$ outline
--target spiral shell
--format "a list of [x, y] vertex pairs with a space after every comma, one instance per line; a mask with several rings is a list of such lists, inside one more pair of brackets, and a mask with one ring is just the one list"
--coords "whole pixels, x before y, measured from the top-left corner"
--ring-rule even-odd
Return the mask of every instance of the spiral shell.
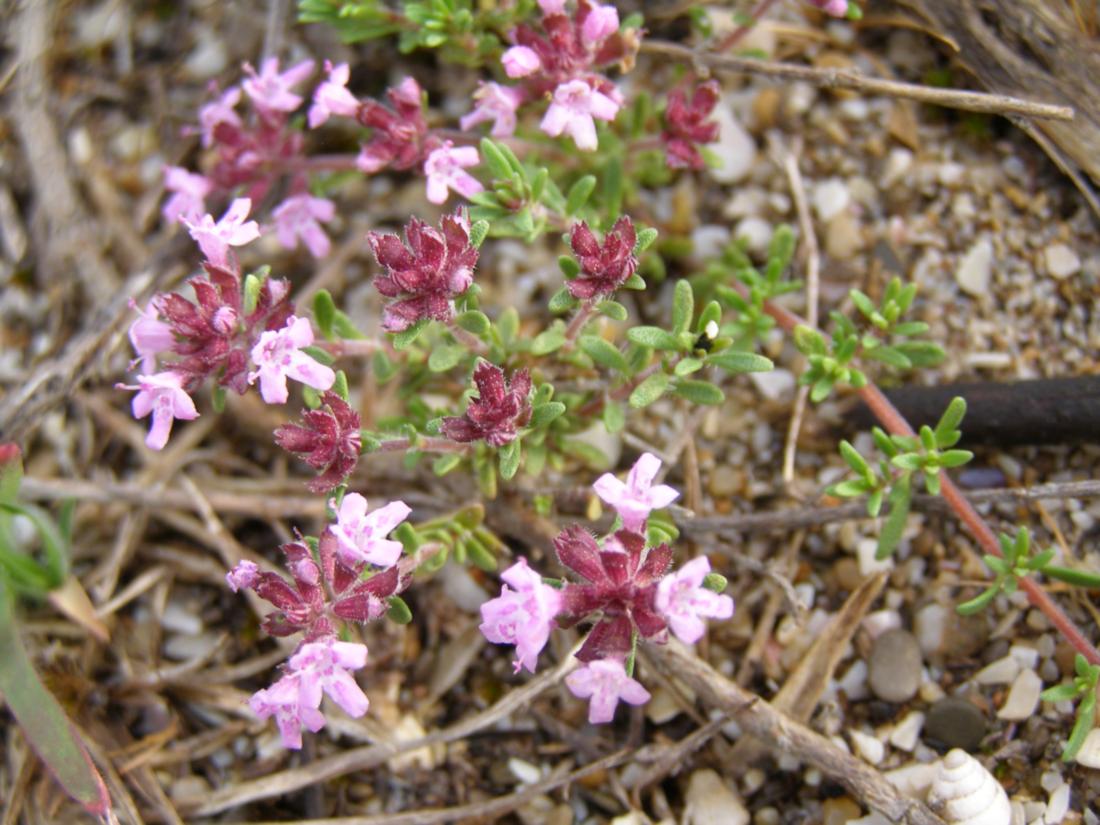
[[955, 748], [942, 759], [928, 799], [949, 825], [1011, 825], [1011, 807], [1005, 790], [989, 771], [963, 750]]

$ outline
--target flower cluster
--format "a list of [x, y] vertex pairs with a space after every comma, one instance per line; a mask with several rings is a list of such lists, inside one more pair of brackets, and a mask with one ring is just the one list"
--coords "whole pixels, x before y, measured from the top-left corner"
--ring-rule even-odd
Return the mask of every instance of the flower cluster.
[[405, 228], [405, 244], [395, 234], [368, 233], [368, 241], [376, 260], [385, 271], [374, 279], [374, 285], [383, 296], [398, 299], [385, 306], [383, 328], [391, 332], [403, 331], [420, 320], [431, 319], [447, 322], [454, 318], [452, 299], [466, 291], [472, 283], [474, 267], [478, 259], [478, 250], [470, 243], [468, 219], [462, 211], [442, 218], [439, 231], [414, 217]]
[[[288, 193], [271, 211], [276, 236], [285, 248], [295, 249], [300, 240], [315, 257], [327, 256], [331, 244], [320, 224], [333, 220], [336, 206], [329, 200], [310, 196], [304, 161], [305, 144], [301, 131], [290, 127], [291, 115], [303, 104], [303, 97], [294, 90], [313, 73], [314, 63], [307, 59], [281, 72], [277, 58], [267, 58], [258, 71], [247, 62], [243, 68], [245, 78], [242, 83], [217, 94], [216, 99], [200, 107], [198, 133], [212, 160], [204, 174], [194, 173], [180, 167], [166, 167], [164, 174], [165, 189], [171, 193], [161, 212], [167, 222], [182, 221], [193, 229], [207, 230], [212, 227], [203, 224], [207, 198], [243, 191], [251, 202], [260, 203], [279, 184]], [[346, 112], [347, 102], [337, 95], [318, 92], [331, 112]], [[250, 108], [242, 115], [238, 110], [246, 101]], [[310, 122], [318, 117], [311, 108]]]
[[631, 66], [638, 47], [639, 33], [633, 30], [620, 33], [618, 11], [612, 6], [586, 0], [579, 0], [572, 16], [566, 13], [564, 0], [538, 0], [543, 14], [539, 30], [525, 24], [519, 26], [510, 34], [514, 45], [503, 53], [502, 64], [507, 77], [523, 81], [515, 88], [494, 83], [483, 83], [475, 95], [475, 109], [461, 120], [462, 128], [467, 129], [480, 122], [493, 121], [492, 134], [497, 137], [509, 136], [515, 130], [517, 109], [525, 102], [549, 97], [551, 102], [540, 124], [542, 131], [553, 137], [568, 135], [580, 150], [594, 151], [598, 144], [595, 120], [613, 121], [624, 102], [617, 88], [599, 70], [616, 63], [625, 71]]
[[583, 622], [595, 623], [576, 656], [584, 664], [565, 679], [568, 687], [578, 697], [590, 700], [588, 719], [592, 723], [610, 722], [619, 700], [637, 705], [648, 701], [649, 693], [632, 676], [633, 650], [640, 638], [663, 644], [670, 632], [685, 643], [696, 643], [705, 633], [704, 619], [726, 619], [733, 615], [733, 600], [711, 588], [709, 560], [702, 556], [669, 573], [673, 555], [666, 543], [648, 547], [644, 532], [650, 511], [669, 505], [679, 494], [669, 486], [653, 484], [661, 462], [651, 454], [642, 455], [624, 482], [607, 473], [593, 485], [597, 494], [617, 511], [623, 527], [599, 542], [579, 524], [568, 527], [554, 541], [558, 561], [578, 580], [547, 583], [521, 559], [504, 573], [502, 594], [481, 607], [483, 633], [490, 642], [516, 645], [515, 669], [534, 671], [538, 655], [547, 642], [554, 623], [568, 627]]
[[697, 145], [717, 141], [719, 134], [718, 122], [708, 120], [719, 99], [719, 84], [712, 80], [695, 87], [689, 100], [686, 90], [681, 87], [669, 93], [665, 117], [665, 128], [661, 136], [669, 166], [673, 168], [702, 169], [706, 164]]
[[249, 199], [236, 199], [220, 221], [207, 214], [187, 225], [205, 256], [203, 276], [193, 277], [188, 283], [194, 299], [175, 293], [158, 293], [130, 327], [129, 336], [141, 368], [136, 385], [119, 385], [123, 388], [137, 391], [131, 407], [136, 418], [153, 417], [146, 443], [152, 450], [165, 447], [174, 419], [194, 419], [199, 415], [190, 395], [209, 377], [219, 386], [242, 394], [258, 379], [263, 399], [269, 403], [286, 403], [288, 377], [325, 391], [334, 383], [335, 373], [301, 350], [314, 342], [310, 321], [296, 316], [288, 298], [289, 286], [284, 280], [265, 278], [246, 306], [241, 268], [231, 247], [248, 243], [260, 234], [256, 222], [246, 220], [251, 207]]
[[623, 285], [635, 272], [638, 262], [634, 252], [636, 233], [630, 217], [620, 217], [605, 238], [602, 247], [586, 223], [582, 221], [573, 226], [570, 239], [572, 249], [581, 267], [581, 273], [565, 285], [574, 298], [585, 299], [609, 295]]
[[297, 455], [309, 465], [322, 472], [306, 486], [315, 493], [327, 493], [344, 481], [358, 463], [361, 447], [360, 415], [335, 392], [327, 391], [322, 395], [320, 408], [305, 411], [301, 424], [287, 424], [275, 429], [275, 440], [280, 447]]
[[445, 416], [441, 423], [441, 432], [448, 438], [463, 443], [481, 440], [494, 447], [500, 447], [513, 441], [517, 434], [517, 429], [527, 424], [531, 414], [531, 406], [528, 398], [532, 384], [528, 370], [522, 369], [515, 371], [510, 380], [506, 379], [502, 368], [482, 360], [474, 369], [473, 379], [478, 391], [478, 396], [470, 400], [464, 414], [459, 417]]
[[261, 571], [253, 561], [241, 561], [226, 576], [229, 587], [235, 592], [249, 588], [278, 609], [263, 619], [262, 627], [271, 635], [282, 637], [303, 633], [303, 640], [285, 666], [283, 675], [273, 685], [254, 694], [249, 704], [260, 718], [275, 717], [285, 746], [294, 749], [301, 748], [301, 727], [317, 732], [326, 722], [319, 709], [323, 692], [328, 695], [347, 713], [355, 718], [365, 713], [369, 702], [350, 673], [366, 664], [367, 646], [338, 640], [338, 631], [346, 621], [365, 623], [386, 614], [389, 599], [407, 587], [412, 575], [399, 565], [402, 545], [385, 537], [407, 518], [410, 508], [398, 500], [368, 513], [366, 499], [352, 492], [340, 504], [336, 523], [322, 533], [313, 552], [307, 542], [293, 542], [282, 546], [291, 582], [274, 572]]

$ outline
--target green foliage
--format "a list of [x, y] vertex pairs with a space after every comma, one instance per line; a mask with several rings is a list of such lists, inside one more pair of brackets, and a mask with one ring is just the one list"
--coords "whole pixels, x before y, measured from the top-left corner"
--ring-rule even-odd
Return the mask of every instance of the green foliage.
[[[775, 322], [765, 309], [765, 302], [800, 288], [801, 282], [784, 280], [783, 275], [789, 266], [794, 250], [794, 236], [790, 226], [782, 225], [777, 227], [771, 239], [763, 273], [754, 267], [738, 243], [729, 244], [719, 260], [711, 264], [698, 280], [702, 283], [714, 284], [715, 297], [723, 306], [734, 311], [736, 318], [722, 328], [721, 335], [732, 338], [739, 349], [750, 349], [774, 327]], [[730, 272], [743, 286], [739, 289], [728, 284]]]
[[965, 464], [973, 456], [969, 451], [950, 449], [962, 436], [958, 429], [966, 410], [965, 401], [957, 396], [948, 406], [935, 428], [923, 427], [918, 437], [889, 435], [878, 427], [872, 429], [872, 437], [882, 455], [876, 465], [869, 461], [848, 441], [840, 441], [839, 451], [855, 477], [830, 486], [826, 491], [831, 495], [846, 498], [859, 498], [867, 496], [867, 512], [872, 517], [879, 517], [884, 501], [888, 506], [889, 514], [881, 532], [875, 558], [883, 559], [892, 554], [901, 538], [911, 503], [913, 477], [918, 475], [929, 494], [938, 495], [940, 491], [940, 471]]
[[398, 527], [392, 535], [403, 544], [405, 553], [409, 555], [429, 548], [432, 552], [424, 552], [425, 559], [419, 570], [429, 573], [437, 571], [450, 559], [461, 565], [470, 564], [491, 573], [497, 569], [497, 559], [504, 548], [503, 542], [484, 525], [484, 507], [478, 503], [415, 525], [406, 522]]
[[1075, 724], [1063, 749], [1062, 760], [1069, 763], [1075, 758], [1090, 731], [1094, 728], [1096, 716], [1097, 688], [1100, 683], [1100, 665], [1090, 664], [1082, 654], [1077, 653], [1075, 657], [1075, 677], [1072, 682], [1049, 688], [1041, 694], [1042, 700], [1049, 702], [1065, 701], [1079, 698]]

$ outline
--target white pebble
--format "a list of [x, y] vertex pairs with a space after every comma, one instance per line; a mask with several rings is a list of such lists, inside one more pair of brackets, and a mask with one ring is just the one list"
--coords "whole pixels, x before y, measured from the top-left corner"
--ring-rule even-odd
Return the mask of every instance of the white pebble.
[[956, 281], [963, 291], [974, 296], [983, 296], [988, 292], [994, 261], [994, 251], [992, 241], [988, 238], [983, 238], [970, 247], [961, 261], [955, 273]]
[[1027, 719], [1034, 713], [1038, 705], [1042, 688], [1042, 681], [1036, 672], [1030, 668], [1022, 671], [1013, 683], [1008, 696], [1004, 704], [997, 714], [1000, 719], [1020, 721]]
[[710, 769], [694, 771], [690, 779], [685, 801], [684, 822], [688, 825], [748, 825], [751, 816], [739, 797], [718, 773]]
[[1047, 273], [1052, 277], [1058, 279], [1064, 279], [1078, 272], [1081, 267], [1081, 261], [1077, 254], [1070, 248], [1064, 244], [1054, 244], [1045, 248], [1044, 253], [1044, 260]]
[[850, 701], [859, 701], [868, 697], [869, 693], [867, 682], [868, 674], [868, 667], [866, 661], [858, 658], [848, 669], [836, 684], [837, 688], [842, 691]]
[[994, 661], [976, 673], [973, 678], [974, 682], [980, 685], [992, 685], [1009, 684], [1016, 678], [1020, 671], [1020, 662], [1014, 657], [1010, 655]]
[[1067, 784], [1062, 784], [1052, 792], [1049, 798], [1046, 812], [1044, 816], [1044, 821], [1045, 825], [1054, 825], [1060, 823], [1069, 809], [1070, 801], [1070, 786]]
[[749, 373], [750, 379], [754, 384], [759, 392], [767, 399], [771, 401], [781, 401], [792, 397], [796, 386], [796, 378], [791, 371], [781, 368], [777, 368], [767, 372], [757, 372]]
[[718, 183], [728, 184], [736, 183], [748, 175], [755, 163], [757, 150], [755, 142], [750, 134], [736, 120], [728, 104], [716, 106], [713, 119], [719, 124], [719, 138], [718, 143], [710, 147], [722, 164], [709, 170], [711, 175]]
[[749, 253], [761, 255], [767, 251], [773, 231], [771, 225], [766, 221], [757, 217], [747, 217], [737, 224], [733, 233], [733, 237], [738, 240], [743, 239], [746, 243], [746, 248]]
[[1086, 737], [1074, 760], [1079, 764], [1094, 769], [1100, 768], [1100, 728], [1094, 728]]
[[945, 640], [950, 614], [949, 608], [936, 602], [932, 602], [921, 607], [914, 617], [914, 633], [923, 654], [927, 656], [939, 653], [942, 649]]
[[1009, 650], [1010, 655], [1018, 661], [1021, 667], [1034, 669], [1038, 665], [1039, 659], [1039, 652], [1037, 649], [1021, 645], [1013, 645]]
[[513, 757], [509, 759], [507, 764], [510, 771], [520, 783], [529, 785], [538, 782], [542, 776], [540, 769], [535, 765], [524, 760]]
[[857, 557], [860, 574], [864, 577], [869, 577], [880, 571], [890, 571], [893, 567], [893, 562], [891, 558], [880, 560], [875, 558], [878, 542], [874, 539], [861, 539], [857, 546]]
[[921, 711], [911, 711], [891, 732], [889, 740], [890, 744], [899, 749], [908, 752], [912, 752], [918, 741], [926, 717]]
[[842, 212], [850, 203], [850, 193], [845, 182], [836, 178], [832, 178], [817, 184], [814, 188], [812, 199], [814, 209], [821, 220], [826, 222]]
[[884, 188], [888, 188], [903, 178], [912, 166], [914, 156], [910, 150], [902, 148], [894, 148], [888, 154], [883, 166], [881, 183]]
[[900, 791], [908, 796], [917, 797], [923, 796], [926, 790], [931, 787], [937, 775], [938, 767], [936, 763], [925, 763], [915, 762], [910, 764], [884, 773], [885, 778]]
[[877, 765], [881, 763], [885, 755], [885, 745], [877, 738], [854, 729], [849, 734], [857, 754], [872, 765]]

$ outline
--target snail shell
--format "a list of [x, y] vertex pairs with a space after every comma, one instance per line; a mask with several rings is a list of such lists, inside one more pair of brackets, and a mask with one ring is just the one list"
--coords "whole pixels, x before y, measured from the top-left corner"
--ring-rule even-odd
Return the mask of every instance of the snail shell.
[[1005, 789], [984, 766], [964, 751], [956, 748], [950, 751], [942, 760], [928, 800], [938, 810], [949, 825], [1011, 825], [1011, 808]]

